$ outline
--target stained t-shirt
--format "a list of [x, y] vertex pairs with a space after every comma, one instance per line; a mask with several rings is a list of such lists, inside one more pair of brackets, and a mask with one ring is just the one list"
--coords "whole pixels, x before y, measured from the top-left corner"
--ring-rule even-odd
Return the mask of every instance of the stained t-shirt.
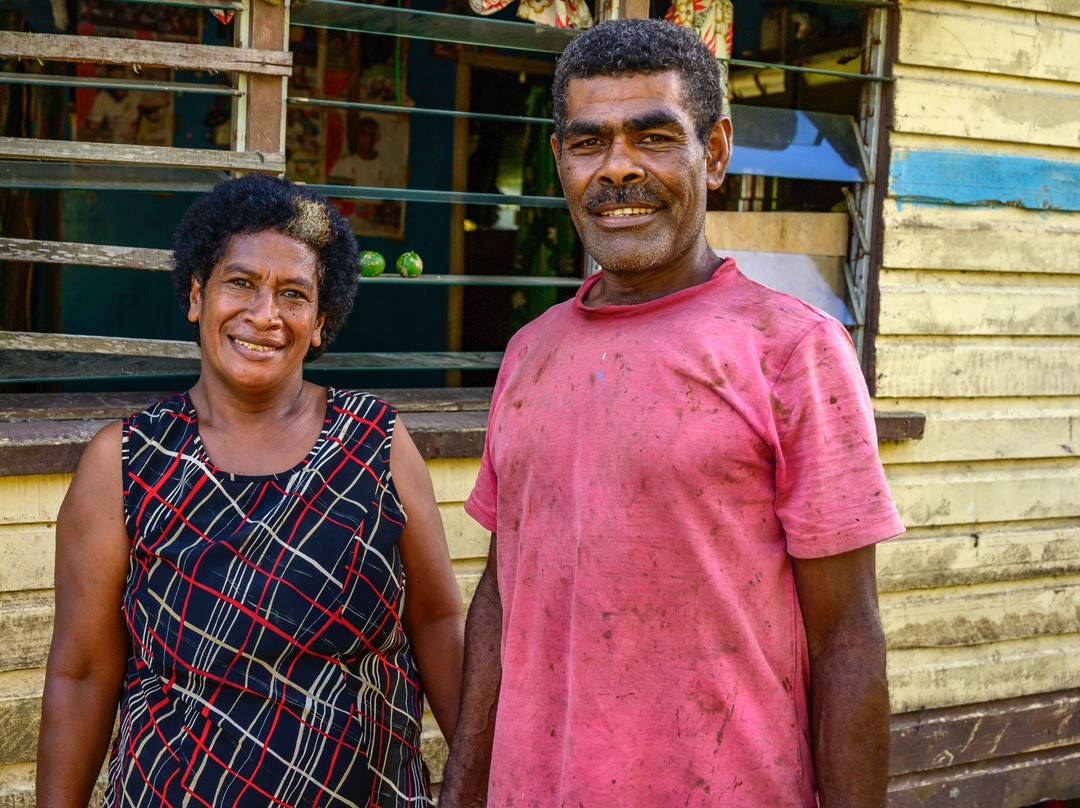
[[710, 281], [645, 304], [588, 308], [581, 301], [595, 280], [587, 281], [574, 300], [554, 307], [511, 339], [496, 385], [479, 479], [465, 507], [485, 528], [497, 532], [498, 583], [503, 607], [501, 688], [490, 781], [490, 807], [650, 805], [810, 807], [816, 803], [808, 717], [808, 655], [790, 557], [822, 557], [859, 548], [903, 532], [878, 459], [872, 409], [850, 339], [841, 324], [812, 307], [749, 280], [728, 259]]

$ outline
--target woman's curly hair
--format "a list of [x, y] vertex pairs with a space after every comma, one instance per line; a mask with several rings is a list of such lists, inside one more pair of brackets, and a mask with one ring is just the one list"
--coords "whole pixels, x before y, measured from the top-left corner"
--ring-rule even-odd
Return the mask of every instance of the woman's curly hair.
[[[332, 341], [351, 311], [357, 287], [359, 250], [355, 237], [344, 217], [319, 194], [285, 179], [250, 173], [238, 179], [227, 180], [196, 200], [185, 213], [174, 233], [172, 282], [174, 293], [183, 310], [188, 312], [192, 280], [205, 287], [213, 267], [221, 260], [233, 236], [270, 230], [279, 232], [311, 247], [317, 256], [319, 314], [324, 315], [321, 345], [308, 350], [304, 361], [316, 359]], [[193, 328], [195, 340], [199, 342], [198, 323]]]

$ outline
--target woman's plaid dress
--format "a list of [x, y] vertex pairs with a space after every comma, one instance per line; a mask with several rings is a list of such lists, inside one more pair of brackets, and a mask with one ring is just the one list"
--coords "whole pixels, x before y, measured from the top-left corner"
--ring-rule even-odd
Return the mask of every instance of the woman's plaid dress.
[[330, 390], [323, 432], [305, 460], [287, 472], [253, 478], [217, 470], [201, 446], [195, 410], [186, 394], [176, 396], [125, 420], [123, 454], [126, 523], [131, 542], [130, 570], [122, 606], [132, 643], [117, 735], [110, 764], [106, 806], [296, 806], [313, 807], [430, 805], [428, 775], [419, 751], [422, 694], [412, 652], [400, 620], [404, 580], [397, 542], [405, 519], [390, 476], [389, 453], [396, 412], [384, 402], [368, 395]]

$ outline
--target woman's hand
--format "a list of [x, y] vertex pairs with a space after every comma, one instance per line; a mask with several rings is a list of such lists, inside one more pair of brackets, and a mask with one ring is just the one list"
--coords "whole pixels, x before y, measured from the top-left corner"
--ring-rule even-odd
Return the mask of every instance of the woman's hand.
[[407, 522], [399, 540], [399, 546], [406, 579], [406, 588], [402, 619], [404, 628], [411, 640], [428, 703], [448, 744], [452, 740], [458, 716], [462, 671], [464, 620], [461, 596], [451, 564], [441, 518], [426, 465], [399, 417], [396, 422], [391, 448], [391, 471], [397, 492], [407, 516]]
[[47, 667], [37, 759], [37, 808], [82, 807], [87, 806], [111, 737], [117, 704], [123, 687], [129, 643], [122, 613], [122, 599], [129, 563], [129, 540], [125, 526], [121, 458], [122, 425], [118, 422], [104, 427], [86, 447], [57, 518], [55, 577], [56, 602], [54, 631]]

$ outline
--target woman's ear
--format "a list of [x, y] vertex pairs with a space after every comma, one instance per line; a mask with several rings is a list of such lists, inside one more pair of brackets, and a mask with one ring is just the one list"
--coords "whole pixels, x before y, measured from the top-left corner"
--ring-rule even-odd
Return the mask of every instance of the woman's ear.
[[201, 284], [192, 276], [191, 283], [191, 287], [189, 295], [189, 307], [187, 315], [188, 322], [195, 323], [199, 322], [201, 311]]

